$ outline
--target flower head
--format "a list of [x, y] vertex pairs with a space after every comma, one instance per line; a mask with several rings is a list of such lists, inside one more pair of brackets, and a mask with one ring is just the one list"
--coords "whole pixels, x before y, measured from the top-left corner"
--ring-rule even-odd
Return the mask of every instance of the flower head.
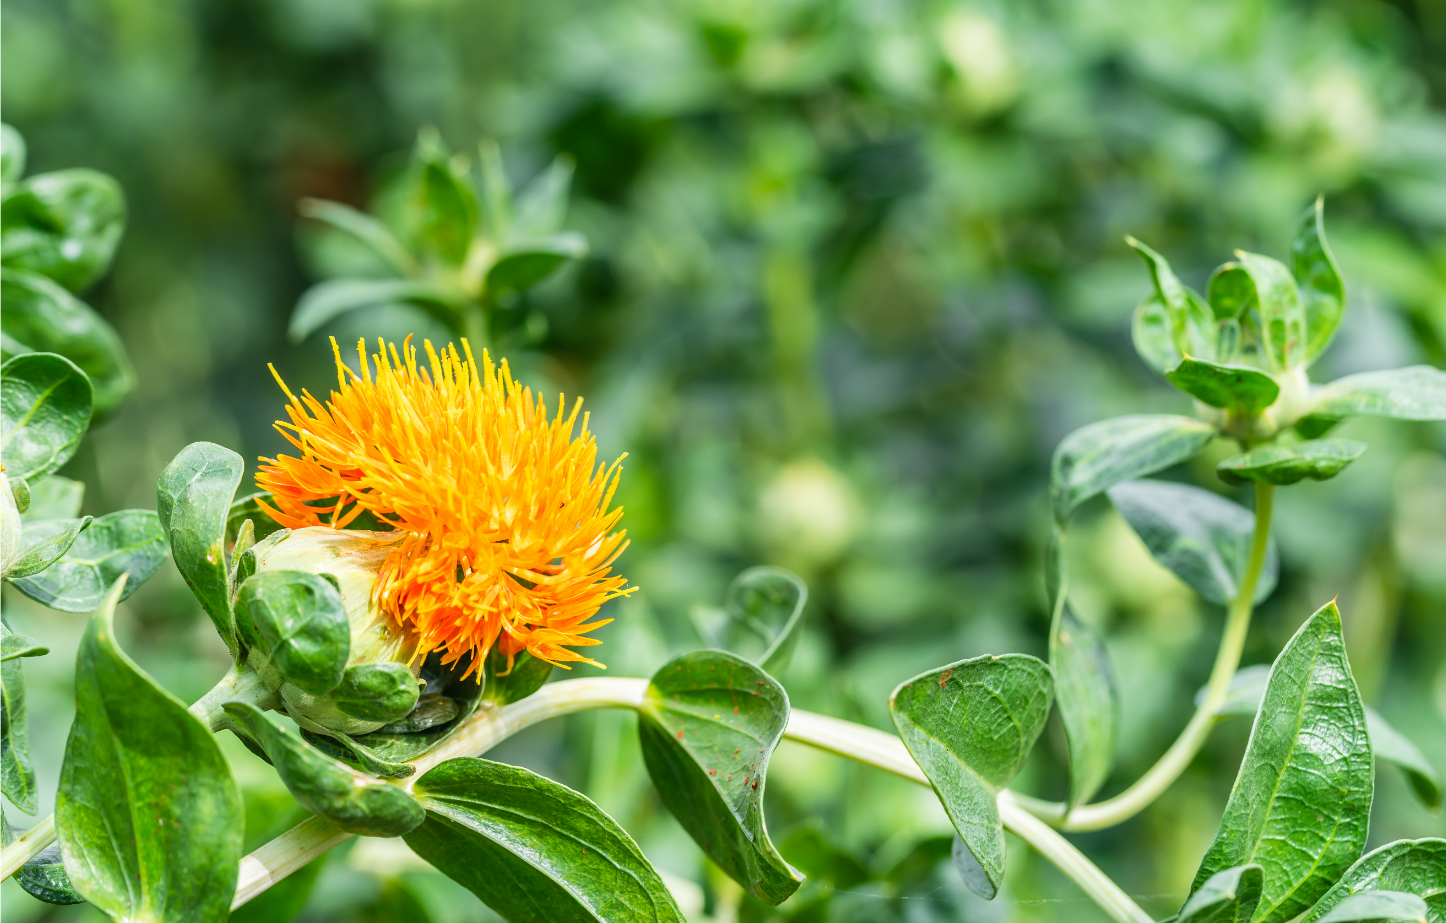
[[611, 574], [611, 564], [626, 546], [624, 531], [614, 531], [623, 509], [608, 509], [618, 482], [621, 459], [603, 468], [584, 413], [578, 433], [580, 399], [565, 417], [561, 395], [555, 417], [511, 376], [506, 361], [496, 368], [484, 350], [480, 371], [464, 339], [461, 356], [451, 344], [439, 354], [426, 342], [427, 367], [421, 367], [409, 337], [400, 350], [383, 342], [370, 360], [359, 341], [360, 376], [347, 368], [333, 339], [339, 385], [325, 405], [304, 391], [299, 399], [277, 378], [287, 396], [289, 421], [276, 424], [300, 455], [264, 459], [256, 483], [273, 497], [260, 505], [283, 526], [345, 528], [365, 511], [397, 531], [396, 544], [381, 564], [373, 592], [375, 602], [417, 635], [417, 658], [439, 649], [446, 664], [472, 653], [469, 675], [495, 643], [509, 659], [524, 650], [548, 662], [593, 661], [570, 648], [599, 644], [587, 634], [611, 620], [591, 621], [605, 601], [631, 592], [624, 577]]

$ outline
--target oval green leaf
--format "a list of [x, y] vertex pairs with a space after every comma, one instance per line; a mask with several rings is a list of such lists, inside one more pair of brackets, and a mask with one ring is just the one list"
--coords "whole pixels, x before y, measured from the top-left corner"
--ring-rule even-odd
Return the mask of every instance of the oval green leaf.
[[1256, 863], [1231, 868], [1214, 874], [1187, 900], [1173, 923], [1249, 923], [1261, 897], [1263, 881], [1263, 868]]
[[1324, 433], [1345, 417], [1363, 415], [1409, 420], [1446, 420], [1446, 371], [1423, 365], [1391, 370], [1368, 372], [1344, 377], [1314, 391], [1306, 415], [1295, 425], [1305, 436], [1314, 437]]
[[120, 185], [111, 177], [89, 169], [71, 169], [35, 175], [11, 190], [0, 207], [0, 240], [4, 265], [29, 270], [50, 278], [72, 291], [81, 291], [93, 284], [107, 270], [125, 228], [126, 204]]
[[1182, 356], [1173, 339], [1168, 311], [1157, 294], [1151, 293], [1137, 306], [1133, 315], [1131, 331], [1133, 346], [1147, 365], [1163, 374], [1180, 363]]
[[230, 590], [224, 547], [227, 520], [231, 503], [244, 471], [244, 464], [239, 454], [215, 444], [198, 442], [184, 448], [163, 472], [157, 483], [157, 510], [177, 568], [233, 654], [238, 651], [229, 600]]
[[1066, 436], [1058, 446], [1052, 459], [1050, 495], [1056, 520], [1063, 523], [1081, 503], [1119, 483], [1148, 475], [1193, 457], [1213, 439], [1215, 430], [1201, 420], [1175, 415], [1129, 415], [1088, 425]]
[[8, 476], [32, 479], [56, 470], [73, 456], [90, 422], [93, 400], [92, 387], [86, 375], [68, 359], [52, 353], [32, 353], [14, 357], [0, 366], [0, 457]]
[[405, 664], [392, 662], [357, 664], [346, 669], [340, 682], [330, 694], [338, 709], [348, 716], [367, 721], [391, 722], [407, 716], [415, 706], [419, 697], [419, 687], [417, 679]]
[[1021, 768], [1045, 724], [1055, 689], [1049, 667], [1038, 659], [1020, 654], [967, 659], [917, 676], [896, 688], [890, 699], [891, 715], [905, 745], [932, 784], [960, 838], [981, 868], [988, 887], [983, 896], [992, 899], [1003, 879], [1005, 841], [996, 801], [996, 792], [1007, 786]]
[[553, 665], [524, 651], [509, 658], [495, 644], [488, 653], [484, 666], [485, 671], [482, 698], [497, 705], [506, 705], [523, 699], [533, 694], [545, 684], [553, 672]]
[[1427, 899], [1429, 923], [1446, 923], [1446, 838], [1425, 838], [1417, 840], [1399, 840], [1381, 847], [1362, 857], [1349, 868], [1302, 920], [1301, 923], [1318, 923], [1323, 916], [1353, 895], [1379, 890], [1388, 890], [1408, 893]]
[[[1142, 479], [1119, 484], [1107, 491], [1111, 503], [1146, 545], [1152, 556], [1208, 601], [1226, 606], [1236, 597], [1248, 561], [1256, 519], [1251, 511], [1210, 491], [1187, 485]], [[1269, 596], [1277, 583], [1279, 563], [1274, 539], [1270, 539], [1253, 600], [1258, 604]]]
[[1259, 316], [1262, 348], [1271, 368], [1276, 371], [1289, 370], [1303, 363], [1306, 357], [1306, 312], [1291, 272], [1281, 263], [1271, 258], [1237, 250], [1240, 267], [1253, 288], [1254, 300]]
[[118, 334], [104, 318], [50, 279], [31, 272], [7, 268], [0, 272], [0, 300], [5, 306], [0, 322], [8, 351], [20, 344], [31, 352], [52, 352], [70, 359], [90, 378], [93, 387], [94, 412], [101, 416], [114, 409], [135, 385], [134, 372]]
[[41, 656], [49, 654], [49, 648], [43, 646], [33, 639], [12, 631], [0, 622], [0, 637], [4, 637], [0, 644], [0, 662], [7, 661], [18, 658]]
[[1239, 262], [1227, 262], [1216, 269], [1208, 281], [1207, 296], [1209, 304], [1215, 317], [1221, 320], [1239, 320], [1246, 316], [1250, 310], [1256, 306], [1255, 289], [1250, 277]]
[[1309, 908], [1356, 859], [1365, 843], [1373, 789], [1373, 760], [1363, 705], [1349, 667], [1338, 610], [1332, 602], [1309, 617], [1276, 659], [1217, 836], [1197, 871], [1192, 894], [1219, 870], [1254, 862], [1266, 870], [1256, 923], [1284, 923]]
[[1279, 395], [1279, 386], [1271, 376], [1256, 368], [1243, 365], [1221, 364], [1185, 356], [1178, 365], [1166, 372], [1167, 379], [1178, 388], [1209, 405], [1243, 414], [1256, 414], [1273, 404]]
[[1227, 459], [1218, 465], [1216, 471], [1221, 480], [1228, 484], [1239, 486], [1252, 482], [1283, 486], [1296, 483], [1304, 479], [1325, 480], [1333, 477], [1364, 453], [1366, 444], [1353, 440], [1312, 440], [1288, 446], [1274, 445], [1262, 447]]
[[12, 580], [33, 575], [45, 570], [57, 561], [69, 550], [83, 530], [91, 524], [92, 518], [88, 516], [78, 519], [25, 521], [20, 538], [21, 552], [3, 576]]
[[320, 576], [298, 571], [277, 570], [256, 574], [245, 581], [238, 590], [235, 607], [236, 629], [241, 641], [252, 649], [252, 667], [263, 673], [265, 668], [254, 661], [259, 657], [275, 667], [289, 681], [310, 695], [324, 695], [341, 684], [350, 652], [350, 623], [339, 593], [332, 583]]
[[245, 702], [233, 702], [223, 705], [228, 728], [259, 745], [292, 795], [307, 809], [349, 832], [361, 835], [385, 837], [401, 836], [422, 822], [424, 815], [421, 804], [399, 787], [363, 776], [307, 743], [297, 732], [274, 717]]
[[788, 697], [781, 686], [756, 665], [723, 651], [696, 651], [673, 659], [654, 674], [640, 712], [639, 735], [644, 760], [660, 799], [713, 862], [758, 899], [777, 905], [798, 889], [802, 876], [784, 861], [769, 838], [762, 808], [768, 761], [782, 735], [789, 713]]
[[178, 700], [142, 672], [114, 643], [113, 613], [125, 583], [121, 577], [89, 623], [78, 650], [75, 675], [77, 714], [67, 743], [57, 799], [56, 820], [66, 871], [76, 891], [114, 919], [164, 920], [170, 923], [207, 923], [225, 919], [234, 893], [244, 831], [243, 801], [226, 759], [209, 729]]
[[1173, 343], [1180, 354], [1214, 359], [1216, 355], [1217, 330], [1214, 317], [1206, 301], [1180, 282], [1163, 256], [1134, 238], [1127, 236], [1126, 241], [1142, 258], [1149, 269], [1157, 298], [1164, 306]]
[[443, 762], [416, 781], [413, 792], [426, 808], [426, 822], [405, 836], [407, 844], [426, 861], [473, 892], [492, 909], [513, 923], [684, 923], [685, 919], [659, 876], [628, 834], [589, 799], [551, 780], [521, 768], [474, 758], [459, 758]]
[[12, 581], [18, 590], [43, 605], [65, 612], [91, 612], [103, 602], [110, 586], [122, 575], [128, 576], [120, 599], [125, 599], [155, 573], [167, 557], [166, 539], [157, 514], [148, 510], [133, 509], [117, 511], [94, 519], [58, 561], [40, 573]]
[[1345, 286], [1325, 237], [1323, 221], [1323, 200], [1319, 198], [1304, 213], [1291, 247], [1292, 272], [1299, 287], [1305, 314], [1305, 362], [1310, 362], [1322, 353], [1330, 343], [1343, 317], [1346, 305]]
[[22, 638], [0, 622], [0, 632], [7, 655], [14, 649], [16, 656], [6, 656], [0, 663], [0, 703], [4, 704], [0, 716], [0, 792], [20, 810], [33, 815], [39, 806], [35, 772], [30, 758], [28, 727], [23, 670], [21, 658], [28, 655], [20, 652], [30, 646], [18, 640]]

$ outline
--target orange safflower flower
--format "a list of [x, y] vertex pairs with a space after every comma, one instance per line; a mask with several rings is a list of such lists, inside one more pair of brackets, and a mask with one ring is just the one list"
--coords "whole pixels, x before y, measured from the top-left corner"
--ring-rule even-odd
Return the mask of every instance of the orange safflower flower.
[[344, 528], [365, 510], [395, 529], [399, 538], [378, 573], [372, 601], [418, 635], [417, 657], [439, 649], [448, 664], [471, 652], [470, 675], [495, 643], [510, 660], [521, 650], [559, 666], [568, 661], [595, 662], [570, 649], [601, 643], [585, 635], [612, 620], [590, 621], [605, 601], [633, 592], [610, 566], [626, 546], [625, 531], [613, 531], [624, 511], [608, 508], [618, 483], [621, 457], [606, 469], [596, 462], [596, 446], [585, 413], [575, 437], [581, 399], [565, 418], [560, 395], [557, 415], [550, 419], [544, 401], [512, 379], [505, 359], [497, 369], [484, 350], [480, 373], [465, 339], [465, 360], [451, 344], [440, 355], [425, 342], [429, 368], [420, 368], [409, 336], [401, 351], [381, 341], [371, 363], [359, 341], [360, 376], [347, 367], [334, 340], [339, 386], [324, 406], [304, 390], [298, 399], [272, 370], [287, 397], [289, 421], [275, 424], [301, 455], [266, 459], [255, 480], [275, 504], [257, 503], [282, 526]]

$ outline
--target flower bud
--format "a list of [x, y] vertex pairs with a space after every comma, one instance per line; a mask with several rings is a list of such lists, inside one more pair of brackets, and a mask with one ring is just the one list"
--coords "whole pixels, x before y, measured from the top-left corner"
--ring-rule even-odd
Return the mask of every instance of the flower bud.
[[0, 575], [6, 574], [20, 553], [22, 524], [20, 516], [20, 511], [14, 491], [14, 483], [4, 474], [0, 472]]

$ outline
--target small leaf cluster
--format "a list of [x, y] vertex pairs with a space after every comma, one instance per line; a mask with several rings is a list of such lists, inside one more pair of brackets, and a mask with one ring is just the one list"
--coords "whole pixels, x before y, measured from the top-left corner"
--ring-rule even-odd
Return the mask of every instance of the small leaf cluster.
[[430, 314], [455, 334], [467, 335], [484, 344], [491, 341], [489, 326], [513, 327], [520, 318], [495, 318], [493, 310], [547, 278], [566, 262], [586, 256], [588, 243], [579, 233], [562, 230], [573, 169], [571, 161], [560, 157], [522, 190], [514, 190], [495, 144], [483, 144], [475, 167], [467, 158], [450, 153], [434, 130], [421, 132], [406, 170], [379, 195], [375, 217], [338, 202], [307, 199], [300, 204], [302, 215], [343, 236], [369, 256], [373, 273], [365, 277], [348, 275], [320, 282], [303, 294], [290, 319], [289, 334], [297, 342], [346, 312], [377, 305], [406, 304]]

